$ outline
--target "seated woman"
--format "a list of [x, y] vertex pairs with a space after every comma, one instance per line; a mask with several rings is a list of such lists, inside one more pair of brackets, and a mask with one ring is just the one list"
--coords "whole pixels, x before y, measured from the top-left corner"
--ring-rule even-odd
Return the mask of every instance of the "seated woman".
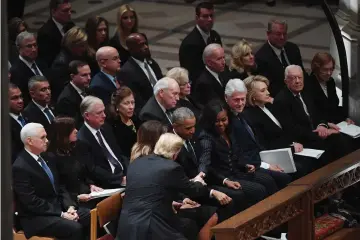
[[[269, 82], [267, 78], [260, 75], [255, 76], [250, 76], [244, 80], [247, 90], [246, 102], [248, 107], [244, 111], [246, 118], [250, 121], [252, 126], [261, 145], [267, 150], [291, 147], [295, 153], [303, 151], [303, 144], [295, 142], [295, 139], [284, 131], [280, 123], [271, 111], [271, 107], [273, 100], [268, 90]], [[297, 155], [293, 155], [296, 165], [297, 173], [292, 176], [294, 178], [298, 178], [311, 172], [314, 168], [314, 159]]]
[[252, 51], [251, 45], [245, 40], [242, 40], [238, 42], [232, 47], [231, 53], [231, 57], [229, 69], [230, 71], [229, 75], [230, 75], [229, 79], [238, 78], [242, 79], [242, 80], [249, 76], [258, 74], [257, 73], [257, 69], [256, 71], [257, 66], [255, 62], [255, 58]]
[[109, 106], [108, 123], [112, 126], [114, 135], [120, 148], [125, 156], [130, 157], [130, 153], [132, 147], [136, 141], [136, 133], [139, 126], [139, 121], [135, 114], [134, 116], [135, 102], [134, 97], [132, 92], [130, 88], [123, 86], [114, 93], [113, 93], [110, 106]]
[[27, 25], [22, 19], [15, 17], [10, 20], [8, 24], [8, 57], [11, 64], [13, 64], [19, 57], [19, 53], [15, 43], [17, 37], [19, 33], [26, 31], [27, 31], [28, 27]]
[[[180, 228], [181, 223], [172, 208], [172, 201], [177, 196], [178, 192], [182, 192], [193, 197], [209, 196], [209, 190], [199, 182], [191, 182], [186, 176], [181, 166], [174, 162], [178, 153], [183, 145], [183, 140], [175, 134], [165, 133], [159, 139], [154, 150], [154, 154], [142, 157], [131, 163], [128, 170], [127, 191], [124, 201], [122, 211], [120, 217], [116, 239], [140, 240], [157, 239], [189, 239], [189, 237], [184, 237]], [[190, 239], [196, 239], [195, 236]]]
[[190, 97], [191, 91], [191, 82], [189, 82], [188, 72], [185, 68], [179, 67], [174, 67], [167, 72], [166, 77], [169, 77], [175, 79], [179, 85], [180, 89], [179, 100], [176, 104], [180, 107], [186, 107], [190, 109], [195, 115], [196, 119], [199, 119], [201, 111], [200, 106], [196, 104], [191, 96]]
[[117, 28], [115, 34], [111, 39], [110, 41], [110, 45], [118, 50], [121, 62], [121, 66], [124, 65], [130, 56], [130, 54], [127, 48], [126, 43], [126, 39], [131, 33], [135, 33], [138, 32], [138, 19], [137, 15], [135, 11], [132, 7], [127, 4], [124, 4], [119, 7], [117, 14]]
[[75, 121], [73, 118], [65, 117], [56, 117], [51, 126], [52, 128], [50, 134], [50, 144], [48, 150], [49, 157], [51, 157], [56, 163], [58, 169], [60, 182], [68, 191], [73, 201], [78, 202], [81, 206], [86, 207], [91, 209], [95, 207], [98, 202], [103, 199], [90, 200], [90, 193], [95, 192], [102, 191], [102, 189], [96, 186], [89, 177], [90, 175], [86, 166], [87, 157], [81, 154], [81, 145], [77, 144], [77, 131], [75, 127]]
[[109, 26], [108, 21], [104, 18], [99, 16], [95, 16], [89, 18], [86, 23], [85, 28], [88, 38], [88, 43], [89, 49], [92, 53], [94, 55], [99, 48], [103, 46], [107, 46], [109, 42]]

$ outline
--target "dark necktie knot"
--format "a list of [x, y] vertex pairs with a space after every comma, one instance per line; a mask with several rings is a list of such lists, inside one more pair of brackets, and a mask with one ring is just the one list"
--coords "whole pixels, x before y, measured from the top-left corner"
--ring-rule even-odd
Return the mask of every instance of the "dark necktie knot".
[[21, 123], [22, 127], [26, 125], [25, 119], [21, 116], [23, 115], [19, 115], [18, 118], [17, 118], [20, 123]]

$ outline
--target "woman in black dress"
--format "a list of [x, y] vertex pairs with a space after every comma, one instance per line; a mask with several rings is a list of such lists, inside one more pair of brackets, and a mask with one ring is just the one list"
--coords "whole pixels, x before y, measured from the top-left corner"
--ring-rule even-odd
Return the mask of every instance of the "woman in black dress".
[[111, 103], [108, 110], [108, 123], [112, 126], [114, 135], [119, 146], [125, 156], [130, 157], [130, 153], [132, 147], [136, 141], [137, 130], [139, 126], [139, 121], [135, 114], [134, 116], [135, 102], [133, 93], [130, 88], [124, 86], [114, 92], [112, 96]]
[[126, 4], [124, 4], [119, 7], [117, 14], [117, 29], [114, 35], [111, 39], [110, 41], [110, 45], [118, 50], [121, 61], [121, 66], [124, 65], [130, 56], [130, 54], [127, 48], [126, 43], [126, 39], [131, 33], [135, 33], [138, 32], [138, 17], [135, 11], [130, 5]]
[[89, 156], [82, 154], [81, 146], [77, 141], [77, 131], [75, 127], [75, 119], [68, 117], [58, 117], [53, 120], [50, 133], [50, 142], [47, 154], [56, 164], [59, 174], [60, 184], [65, 186], [73, 201], [78, 202], [81, 206], [93, 209], [100, 200], [101, 199], [90, 200], [90, 193], [95, 192], [102, 191], [102, 189], [96, 186], [90, 178], [90, 174], [86, 165]]

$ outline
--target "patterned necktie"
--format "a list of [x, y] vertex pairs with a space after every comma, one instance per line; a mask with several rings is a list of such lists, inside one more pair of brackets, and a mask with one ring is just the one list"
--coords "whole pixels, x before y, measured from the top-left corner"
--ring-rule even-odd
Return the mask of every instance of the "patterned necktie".
[[106, 157], [114, 167], [114, 173], [117, 173], [121, 171], [120, 168], [123, 169], [121, 163], [116, 159], [114, 157], [107, 148], [102, 138], [101, 133], [100, 131], [97, 131], [96, 134], [97, 137], [100, 145], [103, 151], [103, 152], [106, 156]]
[[54, 115], [53, 115], [48, 107], [46, 107], [43, 111], [46, 115], [50, 123], [53, 121], [54, 117]]
[[20, 115], [19, 114], [18, 118], [17, 118], [20, 123], [21, 123], [21, 124], [23, 128], [26, 124], [25, 119]]
[[194, 161], [197, 163], [197, 158], [193, 147], [190, 141], [191, 140], [186, 140], [187, 151], [190, 153]]
[[148, 75], [148, 78], [153, 88], [154, 84], [155, 85], [157, 81], [152, 74], [150, 70], [150, 67], [148, 63], [146, 62], [144, 62], [144, 65]]
[[35, 75], [41, 75], [37, 67], [35, 61], [31, 66], [32, 70], [34, 71]]
[[39, 156], [38, 161], [41, 165], [41, 166], [48, 176], [51, 183], [56, 193], [55, 185], [54, 180], [54, 179], [53, 175], [50, 169], [41, 156]]
[[285, 57], [285, 51], [286, 50], [282, 49], [280, 55], [281, 61], [284, 68], [285, 68], [289, 65], [288, 64]]

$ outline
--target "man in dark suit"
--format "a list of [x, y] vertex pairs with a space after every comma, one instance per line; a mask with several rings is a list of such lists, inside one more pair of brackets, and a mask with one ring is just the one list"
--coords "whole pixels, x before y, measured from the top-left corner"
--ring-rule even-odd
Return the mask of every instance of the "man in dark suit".
[[301, 66], [305, 74], [306, 73], [303, 66], [301, 54], [298, 46], [291, 42], [287, 41], [287, 23], [284, 21], [276, 20], [272, 20], [268, 22], [267, 38], [267, 42], [256, 52], [255, 56], [255, 60], [257, 64], [259, 74], [267, 77], [270, 82], [269, 91], [274, 98], [278, 92], [283, 88], [284, 84], [284, 69], [289, 65], [293, 64]]
[[196, 16], [196, 25], [192, 31], [188, 34], [182, 42], [179, 49], [179, 56], [180, 66], [186, 68], [189, 72], [189, 79], [194, 83], [198, 78], [205, 67], [202, 57], [203, 52], [206, 46], [211, 43], [217, 43], [222, 45], [221, 38], [219, 34], [214, 30], [212, 29], [214, 22], [214, 7], [212, 3], [208, 2], [202, 2], [197, 5], [195, 10]]
[[139, 116], [140, 120], [144, 122], [150, 120], [157, 120], [171, 127], [172, 123], [172, 111], [175, 107], [179, 98], [180, 89], [178, 83], [173, 79], [165, 77], [156, 82], [154, 89], [154, 96], [149, 99], [145, 105], [141, 110]]
[[13, 176], [13, 187], [16, 205], [16, 210], [25, 235], [28, 239], [35, 235], [39, 236], [54, 237], [58, 239], [74, 240], [85, 239], [83, 234], [89, 232], [90, 218], [89, 210], [81, 208], [76, 209], [76, 203], [72, 201], [67, 191], [59, 185], [58, 175], [54, 163], [50, 161], [46, 161], [46, 157], [40, 155], [46, 151], [48, 142], [46, 132], [42, 125], [37, 123], [28, 123], [21, 131], [21, 139], [25, 147], [14, 163], [12, 168]]
[[32, 100], [30, 102], [25, 108], [23, 113], [25, 117], [30, 121], [28, 122], [34, 122], [39, 123], [43, 125], [46, 131], [50, 131], [50, 126], [55, 116], [53, 111], [50, 106], [51, 96], [51, 91], [50, 86], [48, 81], [45, 77], [41, 76], [33, 76], [29, 81], [28, 85], [30, 94]]
[[331, 160], [335, 160], [343, 156], [349, 152], [349, 145], [343, 136], [338, 133], [336, 125], [332, 123], [328, 122], [319, 115], [314, 106], [312, 97], [305, 91], [303, 91], [304, 85], [304, 79], [301, 67], [296, 65], [290, 65], [285, 70], [285, 82], [286, 86], [281, 90], [275, 98], [273, 106], [274, 113], [284, 129], [286, 131], [294, 137], [297, 142], [301, 142], [306, 146], [325, 150], [331, 156]]
[[132, 33], [126, 40], [126, 44], [131, 56], [125, 64], [121, 68], [118, 74], [118, 78], [121, 82], [130, 87], [135, 95], [136, 104], [136, 108], [140, 110], [150, 98], [153, 94], [153, 87], [158, 80], [162, 78], [162, 74], [161, 70], [159, 66], [155, 60], [151, 58], [151, 56], [147, 41], [143, 34], [137, 33]]
[[106, 46], [98, 49], [96, 53], [96, 59], [101, 70], [101, 71], [94, 76], [90, 83], [90, 90], [93, 96], [100, 98], [103, 102], [106, 107], [109, 103], [110, 105], [111, 97], [112, 93], [116, 91], [120, 86], [119, 82], [116, 77], [117, 72], [120, 70], [120, 58], [117, 50], [112, 47]]
[[62, 116], [67, 116], [71, 117], [75, 119], [77, 128], [80, 128], [83, 122], [83, 119], [80, 112], [80, 105], [82, 100], [87, 94], [86, 92], [89, 86], [90, 81], [91, 77], [91, 71], [89, 66], [87, 63], [77, 60], [73, 60], [75, 61], [70, 62], [69, 67], [71, 81], [64, 89], [60, 95], [58, 99], [56, 107], [56, 111], [57, 115]]
[[254, 165], [257, 169], [257, 171], [271, 176], [275, 181], [279, 189], [285, 188], [291, 180], [291, 178], [288, 174], [284, 173], [282, 169], [276, 165], [271, 165], [267, 163], [261, 161], [259, 153], [260, 151], [264, 150], [258, 141], [257, 137], [254, 130], [252, 129], [247, 120], [242, 112], [243, 112], [246, 101], [247, 90], [244, 83], [239, 79], [231, 79], [227, 84], [225, 88], [225, 100], [228, 105], [230, 110], [229, 115], [229, 120], [234, 130], [234, 133], [238, 142], [237, 143], [242, 152], [242, 156], [245, 163]]
[[24, 108], [24, 103], [21, 90], [15, 85], [11, 83], [9, 83], [9, 110], [11, 130], [11, 140], [12, 156], [12, 162], [14, 162], [16, 158], [18, 153], [22, 150], [24, 146], [20, 138], [20, 132], [22, 128], [27, 122], [25, 118], [22, 114], [22, 112]]
[[19, 34], [16, 39], [16, 45], [18, 49], [19, 53], [19, 57], [13, 64], [10, 69], [11, 77], [11, 81], [19, 87], [23, 94], [25, 105], [30, 101], [28, 86], [28, 82], [31, 77], [37, 75], [44, 76], [48, 72], [46, 65], [42, 64], [38, 59], [38, 50], [37, 41], [35, 35], [26, 31]]
[[126, 171], [128, 163], [128, 159], [122, 154], [121, 150], [118, 146], [111, 130], [108, 126], [104, 125], [106, 115], [104, 114], [105, 108], [103, 102], [99, 98], [92, 96], [86, 96], [83, 100], [80, 106], [80, 110], [85, 122], [80, 129], [78, 133], [78, 140], [83, 143], [87, 154], [91, 152], [92, 162], [88, 162], [87, 164], [96, 185], [105, 188], [118, 188], [122, 185], [126, 185]]
[[44, 62], [45, 62], [49, 68], [60, 51], [61, 47], [61, 40], [65, 33], [75, 25], [71, 20], [71, 5], [70, 1], [66, 0], [50, 0], [49, 8], [50, 10], [50, 17], [44, 25], [39, 29], [37, 37], [39, 48], [39, 58]]
[[225, 75], [225, 68], [226, 70], [224, 50], [219, 44], [209, 44], [205, 49], [203, 55], [204, 62], [206, 66], [202, 73], [194, 85], [194, 89], [192, 93], [194, 97], [196, 102], [203, 106], [213, 99], [224, 99], [224, 88], [226, 84], [228, 79]]

